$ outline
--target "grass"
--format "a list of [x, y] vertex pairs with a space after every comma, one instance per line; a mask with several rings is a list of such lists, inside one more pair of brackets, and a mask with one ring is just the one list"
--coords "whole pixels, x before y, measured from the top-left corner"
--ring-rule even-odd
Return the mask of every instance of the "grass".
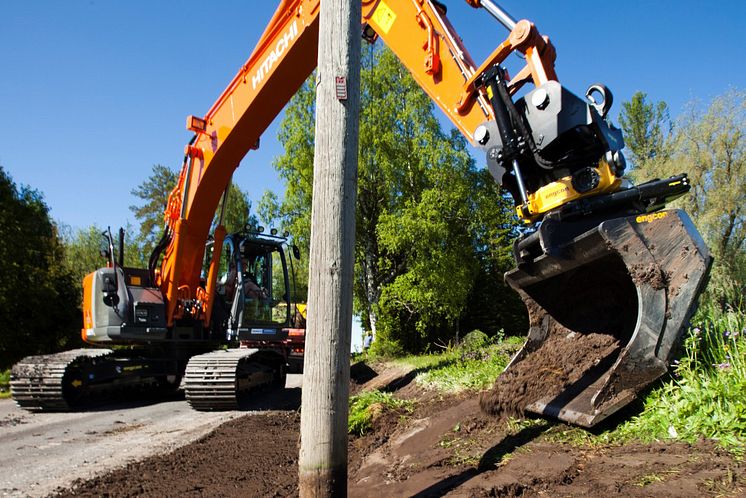
[[350, 398], [350, 403], [348, 425], [349, 434], [362, 435], [369, 431], [372, 426], [373, 421], [385, 411], [390, 410], [395, 410], [403, 414], [411, 413], [414, 404], [410, 401], [397, 399], [392, 393], [383, 392], [376, 390], [361, 393]]
[[522, 338], [504, 338], [500, 336], [492, 340], [478, 330], [467, 335], [459, 346], [446, 348], [442, 353], [405, 357], [397, 361], [415, 369], [417, 373], [415, 380], [420, 386], [446, 393], [455, 393], [467, 390], [480, 390], [490, 386], [504, 369], [509, 361], [511, 356], [522, 344]]
[[640, 477], [636, 483], [637, 486], [644, 487], [656, 483], [663, 482], [681, 472], [680, 469], [669, 469], [661, 472], [646, 474]]
[[742, 457], [746, 448], [746, 365], [746, 314], [731, 309], [723, 313], [710, 309], [698, 314], [697, 326], [693, 327], [685, 341], [685, 353], [673, 370], [673, 378], [651, 392], [645, 400], [643, 410], [639, 415], [624, 423], [605, 437], [611, 440], [639, 439], [644, 441], [659, 440], [680, 440], [690, 442], [703, 438], [713, 439]]
[[[460, 346], [446, 348], [443, 352], [432, 354], [412, 356], [396, 359], [394, 363], [405, 365], [413, 369], [416, 373], [415, 381], [422, 387], [446, 393], [454, 393], [466, 390], [479, 390], [492, 384], [505, 367], [511, 355], [522, 343], [522, 339], [491, 340], [483, 333], [476, 331], [466, 335]], [[397, 399], [394, 394], [375, 390], [361, 393], [350, 398], [350, 406], [348, 428], [350, 434], [362, 435], [370, 430], [373, 421], [386, 410], [397, 410], [403, 414], [411, 413], [414, 407], [413, 401]]]
[[0, 399], [8, 398], [11, 396], [9, 382], [10, 384], [10, 369], [0, 372]]

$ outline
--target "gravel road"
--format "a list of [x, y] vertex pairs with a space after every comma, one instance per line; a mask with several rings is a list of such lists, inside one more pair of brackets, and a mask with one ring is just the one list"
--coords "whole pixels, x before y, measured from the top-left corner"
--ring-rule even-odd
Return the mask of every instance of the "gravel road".
[[261, 394], [265, 402], [236, 411], [208, 413], [192, 411], [180, 393], [162, 402], [109, 404], [89, 411], [74, 413], [30, 413], [18, 408], [12, 400], [0, 400], [0, 496], [27, 497], [46, 496], [60, 486], [68, 485], [77, 478], [90, 478], [97, 474], [155, 454], [167, 452], [184, 445], [208, 433], [222, 423], [250, 413], [254, 410], [272, 408], [273, 401], [282, 402], [285, 397], [298, 396], [302, 375], [289, 375], [284, 392]]

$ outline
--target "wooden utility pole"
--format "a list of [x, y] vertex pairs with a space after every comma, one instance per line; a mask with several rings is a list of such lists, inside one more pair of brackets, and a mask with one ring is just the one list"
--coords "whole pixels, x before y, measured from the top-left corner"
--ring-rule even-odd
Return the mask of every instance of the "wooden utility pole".
[[355, 228], [360, 86], [361, 0], [321, 0], [318, 55], [314, 171], [310, 256], [308, 313], [301, 415], [301, 443], [299, 465], [300, 497], [339, 497], [347, 495], [347, 433]]

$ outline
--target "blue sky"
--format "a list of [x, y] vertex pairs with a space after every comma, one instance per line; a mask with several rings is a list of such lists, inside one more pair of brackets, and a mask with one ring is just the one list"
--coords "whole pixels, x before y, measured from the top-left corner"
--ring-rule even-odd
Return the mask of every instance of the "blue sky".
[[[128, 207], [137, 201], [129, 192], [146, 178], [153, 164], [159, 163], [177, 169], [190, 134], [183, 127], [187, 114], [203, 115], [250, 54], [276, 6], [276, 1], [175, 1], [29, 0], [2, 2], [0, 14], [0, 163], [18, 183], [30, 185], [43, 193], [55, 219], [74, 227], [120, 225], [135, 221]], [[706, 101], [732, 87], [743, 86], [744, 74], [742, 33], [746, 27], [746, 1], [577, 1], [569, 2], [504, 0], [499, 3], [517, 18], [528, 18], [553, 40], [558, 52], [557, 70], [560, 81], [576, 93], [582, 93], [590, 83], [603, 82], [613, 90], [616, 104], [612, 116], [637, 89], [647, 92], [652, 100], [667, 100], [675, 117], [693, 97]], [[482, 61], [508, 33], [485, 12], [472, 9], [461, 0], [448, 0], [449, 16], [478, 64]], [[246, 156], [233, 179], [256, 202], [267, 187], [281, 194], [284, 188], [270, 164], [281, 151], [276, 137], [278, 118], [263, 135], [261, 149]]]

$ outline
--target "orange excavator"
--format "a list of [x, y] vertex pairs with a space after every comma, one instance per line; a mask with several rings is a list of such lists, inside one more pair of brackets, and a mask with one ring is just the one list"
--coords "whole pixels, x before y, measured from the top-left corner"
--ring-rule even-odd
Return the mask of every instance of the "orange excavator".
[[[629, 402], [643, 388], [665, 372], [707, 277], [712, 258], [686, 214], [679, 210], [662, 210], [666, 203], [690, 190], [686, 175], [634, 185], [624, 179], [623, 134], [606, 119], [613, 99], [605, 85], [593, 84], [579, 97], [560, 84], [555, 71], [555, 48], [531, 21], [516, 21], [491, 0], [466, 0], [471, 7], [485, 11], [508, 29], [509, 34], [480, 65], [475, 63], [448, 19], [446, 5], [436, 0], [362, 0], [361, 36], [370, 43], [380, 38], [397, 56], [418, 83], [474, 147], [483, 150], [490, 173], [514, 198], [517, 216], [527, 224], [526, 232], [513, 246], [517, 267], [505, 275], [506, 281], [521, 295], [529, 310], [530, 326], [527, 342], [502, 376], [536, 362], [548, 344], [582, 345], [585, 337], [607, 337], [609, 347], [588, 350], [601, 352], [564, 378], [557, 389], [527, 402], [525, 409], [586, 426], [594, 425]], [[183, 376], [187, 397], [197, 409], [220, 409], [235, 406], [239, 394], [259, 384], [281, 382], [288, 363], [287, 356], [263, 342], [247, 348], [245, 341], [291, 328], [291, 300], [285, 296], [285, 315], [271, 327], [256, 326], [272, 319], [241, 322], [252, 304], [242, 290], [232, 306], [226, 306], [225, 288], [233, 278], [239, 288], [244, 281], [241, 270], [223, 280], [221, 260], [241, 266], [244, 255], [254, 263], [274, 249], [265, 236], [256, 246], [243, 241], [262, 238], [251, 233], [227, 238], [220, 222], [210, 234], [215, 213], [242, 158], [259, 144], [260, 136], [316, 67], [320, 0], [282, 0], [250, 58], [203, 117], [188, 116], [187, 127], [195, 135], [186, 147], [183, 168], [165, 211], [166, 230], [146, 269], [123, 268], [110, 254], [110, 264], [84, 278], [84, 340], [92, 345], [123, 344], [133, 347], [115, 351], [88, 349], [25, 360], [13, 369], [11, 385], [18, 404], [33, 409], [65, 409], [81, 394], [149, 378], [172, 385]], [[43, 387], [47, 381], [51, 356], [58, 379], [48, 402]], [[510, 76], [504, 62], [513, 53], [525, 59], [525, 66]], [[262, 267], [274, 269], [277, 276], [283, 264]]]

